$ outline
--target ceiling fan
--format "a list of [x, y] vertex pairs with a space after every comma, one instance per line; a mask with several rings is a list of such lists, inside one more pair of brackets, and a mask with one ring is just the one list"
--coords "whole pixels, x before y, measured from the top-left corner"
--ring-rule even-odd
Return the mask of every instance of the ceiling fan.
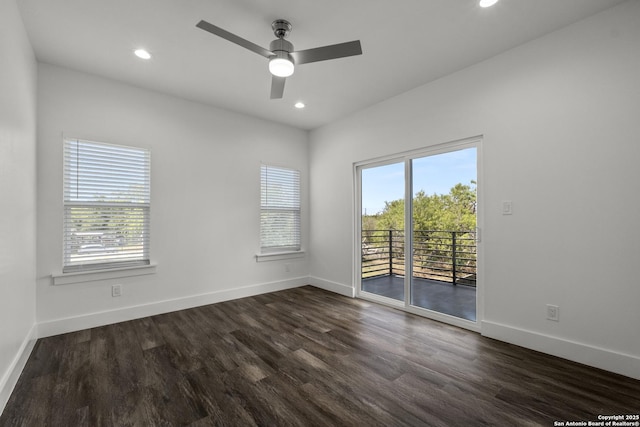
[[298, 51], [294, 51], [293, 44], [285, 39], [293, 28], [287, 20], [279, 19], [272, 22], [272, 28], [277, 39], [271, 42], [268, 50], [212, 24], [203, 20], [196, 24], [197, 27], [243, 47], [269, 59], [269, 69], [272, 75], [271, 99], [279, 99], [283, 97], [286, 77], [291, 76], [294, 71], [294, 64], [297, 65], [363, 54], [359, 40]]

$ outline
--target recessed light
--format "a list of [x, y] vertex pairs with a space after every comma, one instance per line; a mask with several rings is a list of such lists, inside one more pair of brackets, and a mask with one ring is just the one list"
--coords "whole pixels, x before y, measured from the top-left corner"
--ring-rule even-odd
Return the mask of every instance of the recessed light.
[[294, 108], [301, 109], [305, 108], [305, 104], [302, 102], [297, 102], [294, 106], [296, 107]]
[[151, 58], [151, 54], [147, 51], [144, 49], [138, 49], [134, 51], [134, 54], [139, 58], [147, 60]]
[[480, 0], [479, 5], [481, 7], [485, 8], [490, 7], [494, 5], [499, 1], [497, 0]]

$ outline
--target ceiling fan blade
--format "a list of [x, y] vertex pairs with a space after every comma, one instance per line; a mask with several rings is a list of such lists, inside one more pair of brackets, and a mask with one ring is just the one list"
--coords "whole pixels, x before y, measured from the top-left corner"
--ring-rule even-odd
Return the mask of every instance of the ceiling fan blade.
[[359, 40], [354, 41], [305, 50], [293, 52], [289, 53], [293, 58], [296, 65], [345, 57], [358, 55], [362, 54], [361, 44]]
[[208, 32], [223, 38], [231, 42], [241, 46], [267, 58], [272, 57], [274, 53], [264, 48], [238, 36], [229, 32], [206, 21], [202, 20], [195, 26]]
[[272, 76], [272, 80], [271, 91], [270, 99], [279, 99], [283, 98], [284, 89], [286, 78], [282, 77]]

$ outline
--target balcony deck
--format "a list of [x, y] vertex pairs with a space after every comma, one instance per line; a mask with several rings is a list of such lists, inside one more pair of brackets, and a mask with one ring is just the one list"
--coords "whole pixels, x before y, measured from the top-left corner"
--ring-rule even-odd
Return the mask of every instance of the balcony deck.
[[[454, 286], [450, 283], [418, 278], [413, 277], [412, 305], [420, 307], [472, 321], [476, 321], [476, 288], [471, 286], [459, 285]], [[362, 290], [368, 292], [402, 301], [404, 297], [404, 276], [387, 275], [362, 279]]]

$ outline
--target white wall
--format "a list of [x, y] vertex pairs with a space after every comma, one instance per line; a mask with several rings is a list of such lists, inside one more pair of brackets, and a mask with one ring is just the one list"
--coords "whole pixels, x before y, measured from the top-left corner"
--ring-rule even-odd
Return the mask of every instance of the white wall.
[[[315, 282], [352, 287], [353, 185], [353, 162], [483, 134], [484, 175], [480, 177], [485, 193], [480, 205], [485, 218], [482, 249], [485, 261], [483, 334], [627, 375], [640, 378], [640, 325], [638, 265], [640, 258], [640, 144], [638, 140], [640, 133], [640, 2], [631, 1], [440, 80], [408, 92], [311, 133], [310, 162], [311, 188], [311, 276]], [[560, 322], [546, 321], [546, 303], [560, 306]], [[501, 200], [513, 200], [513, 216], [501, 216]]]
[[0, 413], [4, 406], [33, 344], [35, 336], [35, 303], [36, 221], [35, 213], [36, 199], [36, 62], [19, 14], [15, 0], [0, 0], [0, 73]]
[[[37, 312], [40, 335], [42, 336], [278, 289], [305, 284], [308, 268], [307, 258], [257, 263], [254, 256], [259, 248], [259, 170], [261, 161], [300, 169], [303, 182], [303, 240], [308, 243], [308, 137], [307, 132], [133, 87], [94, 76], [46, 64], [39, 64], [38, 91], [38, 219]], [[117, 144], [147, 147], [151, 148], [151, 258], [157, 265], [156, 274], [54, 286], [50, 274], [62, 271], [62, 136], [69, 136]], [[111, 284], [123, 283], [123, 297], [111, 298]]]

